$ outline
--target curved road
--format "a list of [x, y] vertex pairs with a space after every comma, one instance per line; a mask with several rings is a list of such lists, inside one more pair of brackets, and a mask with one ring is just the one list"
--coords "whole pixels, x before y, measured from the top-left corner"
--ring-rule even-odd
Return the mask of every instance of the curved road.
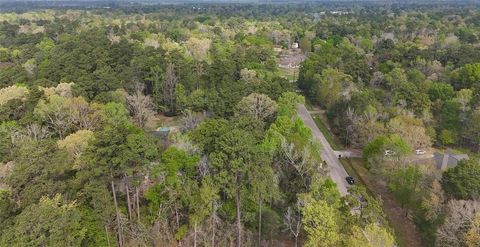
[[336, 153], [332, 148], [326, 139], [323, 134], [318, 128], [310, 114], [303, 104], [297, 107], [297, 112], [299, 116], [307, 126], [311, 129], [313, 137], [317, 139], [321, 144], [323, 148], [322, 152], [321, 157], [327, 163], [328, 167], [328, 171], [331, 178], [336, 183], [340, 193], [343, 196], [347, 195], [348, 193], [347, 189], [349, 186], [345, 179], [348, 175], [346, 171], [340, 162]]

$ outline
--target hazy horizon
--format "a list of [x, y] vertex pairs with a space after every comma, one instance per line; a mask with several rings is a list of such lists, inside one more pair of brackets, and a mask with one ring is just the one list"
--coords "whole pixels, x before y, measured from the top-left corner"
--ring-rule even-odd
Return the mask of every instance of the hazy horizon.
[[400, 3], [463, 3], [479, 3], [475, 0], [0, 0], [0, 2], [4, 3], [13, 2], [25, 2], [23, 3], [32, 2], [134, 2], [175, 3], [238, 3], [301, 3], [324, 2], [349, 2], [353, 3], [370, 2]]

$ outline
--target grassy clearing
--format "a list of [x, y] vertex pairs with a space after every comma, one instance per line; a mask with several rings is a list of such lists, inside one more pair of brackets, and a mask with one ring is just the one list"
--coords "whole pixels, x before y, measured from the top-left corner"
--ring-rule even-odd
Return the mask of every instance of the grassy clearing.
[[280, 74], [280, 76], [285, 78], [290, 81], [296, 80], [298, 76], [298, 69], [295, 70], [291, 68], [279, 68]]
[[340, 150], [344, 148], [340, 143], [332, 134], [327, 127], [319, 115], [315, 114], [312, 114], [312, 118], [313, 118], [317, 126], [323, 134], [327, 140], [334, 150]]

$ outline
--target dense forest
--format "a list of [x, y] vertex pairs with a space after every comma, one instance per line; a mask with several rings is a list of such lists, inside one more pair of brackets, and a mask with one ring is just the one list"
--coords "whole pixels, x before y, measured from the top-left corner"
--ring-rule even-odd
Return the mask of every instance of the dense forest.
[[[435, 4], [407, 5], [311, 3], [293, 4], [267, 4], [91, 5], [74, 7], [35, 3], [30, 6], [10, 4], [0, 15], [0, 246], [339, 246], [358, 247], [429, 246], [480, 247], [480, 9], [475, 5]], [[296, 111], [303, 104], [309, 109], [318, 126], [335, 148], [360, 153], [359, 157], [339, 159], [356, 181], [343, 195], [331, 175], [321, 143]], [[438, 168], [433, 153], [459, 159], [454, 165]], [[401, 230], [410, 225], [418, 240]], [[395, 210], [406, 224], [396, 221]], [[380, 182], [373, 186], [368, 177]]]

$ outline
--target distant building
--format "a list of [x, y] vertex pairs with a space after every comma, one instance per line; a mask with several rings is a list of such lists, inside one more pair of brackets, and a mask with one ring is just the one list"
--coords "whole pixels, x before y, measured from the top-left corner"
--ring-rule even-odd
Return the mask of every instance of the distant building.
[[295, 42], [294, 42], [291, 47], [291, 48], [296, 49], [300, 48], [299, 47], [299, 44]]
[[469, 156], [466, 154], [454, 154], [449, 152], [443, 153], [438, 152], [434, 153], [434, 158], [436, 166], [437, 169], [441, 170], [445, 170], [449, 168], [452, 168], [457, 166], [459, 161], [466, 159], [469, 159]]
[[344, 11], [330, 11], [330, 14], [335, 15], [346, 15], [354, 12]]

